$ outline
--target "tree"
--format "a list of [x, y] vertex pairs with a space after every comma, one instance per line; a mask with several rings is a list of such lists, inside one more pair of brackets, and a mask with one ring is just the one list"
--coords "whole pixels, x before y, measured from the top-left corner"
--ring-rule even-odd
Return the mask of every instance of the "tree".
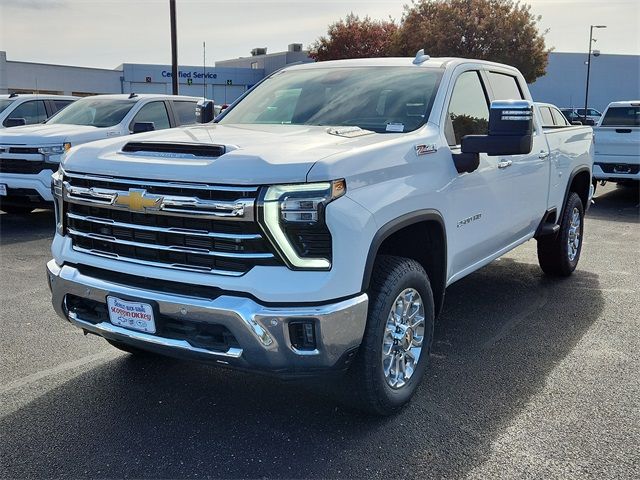
[[420, 49], [424, 48], [426, 53], [434, 57], [462, 57], [488, 60], [511, 65], [517, 67], [529, 83], [545, 73], [549, 50], [545, 46], [544, 36], [547, 32], [539, 32], [537, 25], [541, 17], [532, 15], [529, 5], [510, 0], [420, 0], [404, 7], [405, 11], [399, 28], [394, 37], [389, 53], [402, 56], [413, 56]]
[[384, 21], [371, 20], [367, 15], [363, 20], [351, 13], [344, 20], [340, 20], [330, 25], [326, 37], [322, 36], [309, 47], [309, 55], [317, 61], [354, 58], [382, 57], [389, 55], [389, 47], [398, 27], [391, 19]]

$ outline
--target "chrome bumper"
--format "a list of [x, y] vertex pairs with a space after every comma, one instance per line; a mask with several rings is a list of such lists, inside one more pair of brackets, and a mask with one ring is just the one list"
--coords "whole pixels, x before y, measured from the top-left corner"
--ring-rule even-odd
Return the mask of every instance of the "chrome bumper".
[[[234, 367], [286, 375], [305, 375], [341, 367], [347, 362], [360, 344], [366, 323], [368, 298], [366, 294], [328, 305], [291, 307], [266, 307], [249, 298], [224, 295], [213, 300], [148, 290], [107, 281], [83, 274], [77, 268], [67, 265], [60, 267], [52, 260], [47, 263], [48, 280], [56, 313], [76, 326], [88, 332], [162, 354], [212, 362]], [[214, 351], [195, 347], [185, 340], [167, 338], [126, 329], [107, 322], [93, 323], [81, 318], [78, 313], [67, 310], [65, 298], [69, 294], [105, 304], [107, 295], [120, 295], [124, 298], [154, 302], [159, 314], [177, 320], [186, 319], [223, 325], [235, 336], [240, 348], [230, 348], [226, 351]], [[314, 322], [317, 348], [313, 350], [297, 350], [290, 342], [288, 323], [292, 320], [308, 320]]]

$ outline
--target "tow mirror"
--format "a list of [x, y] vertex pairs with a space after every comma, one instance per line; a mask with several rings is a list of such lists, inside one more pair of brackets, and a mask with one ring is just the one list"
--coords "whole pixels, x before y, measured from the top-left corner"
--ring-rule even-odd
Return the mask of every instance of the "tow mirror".
[[13, 117], [15, 118], [10, 118], [6, 119], [4, 123], [5, 127], [9, 127], [22, 126], [26, 125], [26, 119], [24, 118], [17, 118]]
[[485, 153], [490, 156], [527, 154], [531, 152], [533, 139], [533, 104], [526, 100], [509, 100], [505, 101], [495, 101], [491, 103], [489, 118], [488, 135], [467, 135], [462, 138], [461, 145], [461, 154], [453, 155], [456, 168], [459, 173], [475, 171], [479, 165], [479, 153]]
[[211, 100], [201, 100], [197, 102], [195, 112], [196, 119], [196, 123], [208, 123], [212, 121], [215, 117], [214, 108], [214, 102]]
[[155, 130], [155, 126], [154, 122], [135, 122], [133, 126], [132, 134], [147, 132]]

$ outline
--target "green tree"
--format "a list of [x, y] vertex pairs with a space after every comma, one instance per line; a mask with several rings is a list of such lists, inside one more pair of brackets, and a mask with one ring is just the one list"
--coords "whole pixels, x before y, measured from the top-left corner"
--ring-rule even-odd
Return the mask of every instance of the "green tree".
[[333, 60], [339, 59], [381, 57], [388, 56], [392, 40], [398, 27], [392, 20], [382, 21], [372, 20], [367, 16], [362, 19], [352, 13], [345, 18], [330, 25], [326, 36], [321, 37], [309, 47], [309, 55], [317, 61]]
[[405, 6], [405, 11], [399, 28], [395, 35], [389, 53], [401, 56], [413, 56], [420, 49], [424, 48], [426, 53], [433, 57], [462, 57], [487, 60], [512, 65], [521, 71], [528, 83], [545, 74], [549, 51], [545, 45], [544, 35], [548, 32], [540, 32], [537, 25], [541, 17], [532, 14], [529, 5], [511, 0], [419, 0]]

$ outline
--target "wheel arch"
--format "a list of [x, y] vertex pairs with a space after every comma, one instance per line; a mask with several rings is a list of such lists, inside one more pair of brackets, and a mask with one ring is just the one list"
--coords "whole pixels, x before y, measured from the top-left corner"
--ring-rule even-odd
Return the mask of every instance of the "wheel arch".
[[441, 214], [437, 210], [427, 209], [406, 214], [389, 222], [380, 228], [375, 235], [368, 252], [362, 286], [362, 291], [368, 291], [375, 262], [378, 255], [383, 254], [401, 256], [414, 259], [422, 265], [428, 275], [433, 293], [436, 318], [440, 312], [443, 304], [446, 285], [447, 267], [447, 243], [445, 223]]
[[592, 178], [591, 171], [588, 166], [581, 166], [573, 170], [569, 178], [563, 201], [562, 209], [558, 215], [559, 219], [566, 206], [568, 198], [570, 193], [575, 192], [581, 198], [584, 210], [586, 212], [589, 206], [589, 194], [592, 183]]

